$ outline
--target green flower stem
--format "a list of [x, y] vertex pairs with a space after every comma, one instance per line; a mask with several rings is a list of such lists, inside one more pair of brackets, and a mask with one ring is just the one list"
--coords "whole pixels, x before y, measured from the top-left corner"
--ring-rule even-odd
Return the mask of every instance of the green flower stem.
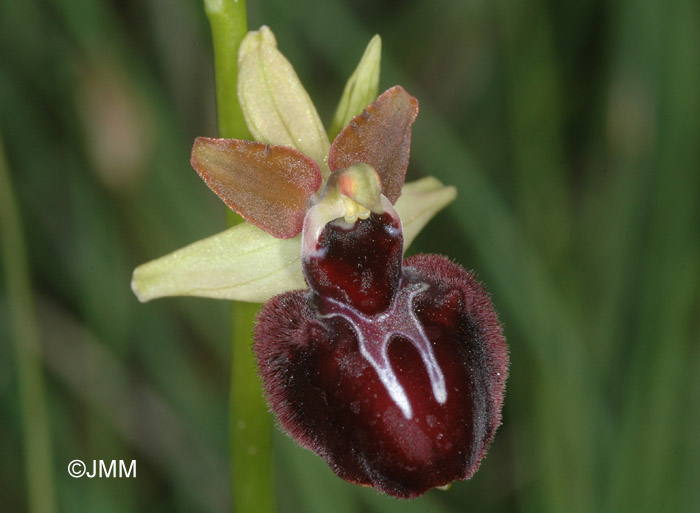
[[232, 462], [233, 506], [234, 513], [258, 512], [263, 513], [273, 513], [275, 509], [272, 458], [272, 418], [264, 401], [250, 344], [252, 327], [259, 305], [250, 303], [234, 302], [232, 310], [233, 314], [233, 333], [230, 420], [230, 437]]
[[220, 137], [230, 138], [249, 139], [250, 135], [238, 100], [237, 90], [238, 72], [238, 50], [241, 42], [247, 32], [246, 0], [204, 0], [206, 13], [209, 19], [212, 35], [214, 56], [218, 126]]
[[[271, 513], [275, 512], [272, 456], [272, 420], [264, 401], [251, 348], [251, 333], [259, 305], [246, 303], [234, 302], [232, 306], [233, 325], [229, 429], [230, 445], [233, 512], [238, 513]], [[205, 8], [211, 27], [214, 52], [219, 136], [227, 138], [249, 139], [250, 137], [237, 96], [238, 62], [238, 48], [247, 31], [246, 0], [205, 0]], [[231, 227], [242, 220], [239, 216], [230, 211], [227, 222]]]
[[12, 188], [11, 180], [5, 159], [3, 144], [0, 139], [0, 243], [8, 305], [9, 320], [14, 342], [17, 374], [23, 430], [28, 500], [28, 511], [32, 513], [52, 513], [56, 511], [55, 493], [52, 473], [53, 469], [48, 415], [40, 356], [38, 325], [34, 308], [20, 216]]

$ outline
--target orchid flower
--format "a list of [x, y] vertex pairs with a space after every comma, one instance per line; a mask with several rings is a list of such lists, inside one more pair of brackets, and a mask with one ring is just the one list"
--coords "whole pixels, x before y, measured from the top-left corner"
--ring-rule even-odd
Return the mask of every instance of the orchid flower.
[[[139, 266], [134, 273], [132, 287], [141, 302], [167, 296], [195, 296], [263, 303], [280, 292], [306, 288], [301, 265], [301, 236], [276, 238], [290, 222], [281, 210], [292, 201], [302, 201], [287, 211], [298, 222], [306, 207], [295, 188], [301, 178], [293, 173], [301, 168], [311, 175], [312, 161], [317, 162], [324, 182], [330, 173], [328, 164], [330, 145], [317, 112], [291, 65], [277, 49], [275, 37], [269, 28], [264, 27], [249, 34], [241, 45], [239, 63], [239, 97], [250, 131], [259, 143], [201, 138], [195, 142], [192, 157], [193, 166], [212, 184], [217, 180], [230, 180], [218, 189], [228, 205], [249, 220], [220, 233], [194, 243], [163, 257]], [[405, 247], [409, 245], [432, 217], [456, 197], [455, 188], [443, 186], [436, 178], [426, 177], [396, 189], [393, 194], [400, 196], [395, 206], [403, 221]], [[355, 72], [348, 82], [333, 123], [344, 126], [376, 97], [379, 69], [380, 40], [376, 35], [368, 46]], [[252, 153], [271, 144], [269, 158], [255, 161]], [[226, 160], [226, 152], [234, 158], [235, 149], [249, 162]], [[292, 168], [286, 168], [283, 161], [286, 157], [297, 160]], [[322, 186], [321, 181], [306, 185], [306, 195], [310, 188]], [[251, 149], [247, 158], [243, 146]]]
[[212, 190], [246, 222], [135, 269], [132, 289], [142, 301], [169, 295], [192, 295], [264, 303], [254, 331], [254, 348], [266, 397], [282, 428], [300, 444], [322, 456], [339, 477], [406, 499], [469, 477], [475, 472], [500, 422], [508, 359], [501, 327], [487, 293], [473, 275], [441, 255], [419, 255], [403, 261], [403, 252], [430, 218], [455, 198], [456, 191], [431, 177], [404, 185], [410, 150], [411, 129], [418, 112], [418, 101], [398, 85], [376, 97], [379, 72], [380, 39], [374, 37], [345, 89], [330, 132], [337, 133], [332, 144], [309, 97], [290, 64], [278, 50], [274, 34], [266, 26], [246, 36], [239, 50], [239, 100], [254, 141], [199, 137], [193, 145], [191, 164]]

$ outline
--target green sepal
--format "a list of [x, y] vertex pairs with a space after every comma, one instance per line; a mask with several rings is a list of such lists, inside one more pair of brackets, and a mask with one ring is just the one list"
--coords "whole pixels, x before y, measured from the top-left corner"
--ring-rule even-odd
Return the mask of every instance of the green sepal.
[[375, 35], [369, 42], [359, 63], [347, 82], [329, 129], [329, 136], [331, 140], [358, 114], [368, 105], [375, 101], [378, 94], [381, 60], [381, 39], [379, 35]]
[[282, 292], [306, 287], [301, 269], [300, 256], [300, 236], [287, 239], [278, 239], [251, 224], [244, 222], [218, 234], [198, 241], [165, 256], [137, 267], [133, 273], [132, 290], [142, 302], [161, 297], [172, 296], [194, 296], [262, 303], [271, 297]]
[[325, 180], [329, 173], [327, 161], [330, 147], [329, 140], [319, 116], [310, 98], [289, 61], [279, 52], [274, 34], [268, 27], [264, 26], [258, 31], [249, 32], [240, 45], [239, 56], [238, 97], [248, 127], [254, 139], [272, 145], [292, 146], [317, 162]]

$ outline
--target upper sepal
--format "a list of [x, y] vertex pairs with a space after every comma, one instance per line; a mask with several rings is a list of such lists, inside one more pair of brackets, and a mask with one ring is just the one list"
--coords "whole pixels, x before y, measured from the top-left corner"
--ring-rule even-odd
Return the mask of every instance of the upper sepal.
[[192, 151], [191, 164], [208, 185], [228, 206], [250, 222], [277, 238], [291, 238], [301, 231], [305, 214], [311, 199], [320, 186], [322, 180], [319, 168], [315, 161], [295, 149], [284, 146], [272, 146], [259, 142], [230, 139], [219, 139], [199, 137], [195, 141]]
[[378, 92], [381, 58], [381, 39], [379, 35], [375, 35], [368, 44], [362, 57], [355, 70], [347, 82], [329, 129], [329, 135], [332, 139], [358, 114], [368, 105], [377, 98]]
[[332, 171], [343, 169], [357, 163], [367, 163], [377, 171], [381, 180], [383, 193], [393, 204], [399, 198], [409, 160], [411, 133], [411, 128], [418, 112], [418, 101], [410, 95], [400, 86], [394, 86], [381, 95], [350, 122], [338, 135], [331, 146], [329, 158], [329, 164]]
[[241, 43], [239, 51], [238, 98], [248, 127], [254, 139], [270, 144], [291, 146], [315, 160], [319, 165], [325, 178], [329, 173], [327, 160], [330, 144], [325, 130], [313, 103], [289, 61], [278, 50], [275, 36], [268, 27], [264, 26], [258, 31], [250, 31]]

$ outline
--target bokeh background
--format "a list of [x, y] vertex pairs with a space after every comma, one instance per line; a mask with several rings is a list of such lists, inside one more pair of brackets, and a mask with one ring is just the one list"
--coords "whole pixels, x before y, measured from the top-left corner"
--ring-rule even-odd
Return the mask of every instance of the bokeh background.
[[[345, 81], [373, 33], [383, 36], [382, 90], [399, 82], [420, 100], [408, 179], [431, 174], [459, 188], [459, 199], [436, 218], [408, 252], [443, 252], [480, 275], [500, 312], [513, 357], [502, 426], [476, 477], [412, 502], [398, 502], [338, 480], [320, 459], [294, 446], [282, 433], [274, 436], [279, 512], [426, 512], [700, 512], [700, 4], [695, 0], [600, 0], [558, 2], [541, 0], [296, 0], [249, 0], [250, 27], [268, 24], [328, 123]], [[52, 497], [61, 512], [223, 512], [229, 510], [227, 428], [229, 305], [214, 300], [177, 298], [139, 304], [129, 289], [134, 266], [225, 228], [224, 208], [189, 167], [190, 144], [197, 135], [216, 135], [211, 42], [201, 2], [194, 0], [0, 0], [0, 198], [2, 261], [0, 308], [0, 511], [22, 513]], [[71, 479], [65, 466], [73, 459], [137, 459], [137, 479]], [[33, 454], [24, 450], [24, 433], [47, 427], [51, 445]], [[50, 465], [49, 479], [28, 491], [26, 473], [31, 463]]]

